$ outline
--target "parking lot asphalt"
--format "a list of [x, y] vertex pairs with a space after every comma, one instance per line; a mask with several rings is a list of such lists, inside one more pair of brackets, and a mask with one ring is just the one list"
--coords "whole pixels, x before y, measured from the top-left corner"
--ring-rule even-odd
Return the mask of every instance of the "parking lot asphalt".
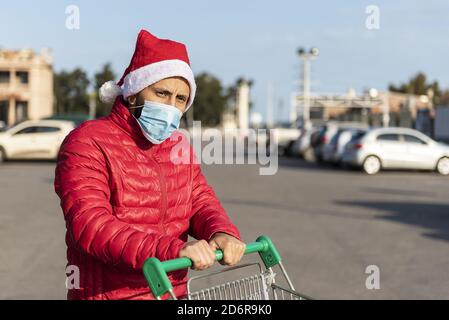
[[[285, 266], [297, 290], [316, 298], [357, 299], [441, 299], [449, 297], [449, 275], [447, 271], [449, 264], [449, 178], [426, 172], [383, 172], [375, 176], [367, 176], [356, 170], [343, 170], [291, 158], [280, 158], [277, 174], [261, 177], [257, 165], [217, 165], [203, 166], [204, 172], [226, 210], [238, 226], [246, 242], [254, 241], [261, 233], [270, 236], [282, 255]], [[53, 190], [54, 162], [10, 162], [0, 165], [0, 247], [0, 299], [65, 299], [65, 227], [58, 199]], [[366, 289], [366, 280], [369, 274], [365, 273], [369, 265], [378, 266], [380, 289]]]

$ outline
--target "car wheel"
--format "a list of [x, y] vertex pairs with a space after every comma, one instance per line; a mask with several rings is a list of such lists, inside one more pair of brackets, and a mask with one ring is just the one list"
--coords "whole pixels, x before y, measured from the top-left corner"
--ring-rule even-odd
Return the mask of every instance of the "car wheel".
[[449, 157], [442, 157], [438, 162], [436, 168], [438, 173], [442, 175], [449, 175]]
[[368, 156], [364, 161], [362, 167], [364, 172], [370, 175], [373, 175], [378, 173], [381, 169], [381, 162], [379, 158], [375, 156]]
[[306, 161], [310, 162], [314, 162], [316, 160], [314, 150], [311, 148], [307, 148], [303, 155], [303, 157]]

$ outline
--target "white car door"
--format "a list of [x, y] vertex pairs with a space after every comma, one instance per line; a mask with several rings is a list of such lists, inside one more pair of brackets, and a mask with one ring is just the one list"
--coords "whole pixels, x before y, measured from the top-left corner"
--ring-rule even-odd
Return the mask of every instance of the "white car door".
[[433, 169], [438, 159], [439, 155], [433, 146], [420, 138], [414, 135], [408, 134], [402, 134], [407, 150], [407, 160], [409, 168], [422, 169]]
[[60, 128], [52, 126], [32, 125], [21, 129], [12, 135], [11, 136], [8, 142], [8, 153], [11, 158], [22, 159], [44, 159], [51, 158], [54, 152], [55, 146], [58, 142]]
[[377, 137], [377, 141], [379, 152], [380, 157], [384, 168], [400, 168], [404, 167], [404, 159], [406, 156], [406, 146], [402, 141], [399, 134], [395, 133], [382, 133]]
[[49, 158], [53, 158], [56, 148], [58, 148], [60, 143], [61, 128], [54, 126], [39, 125], [38, 130], [36, 134], [36, 142], [39, 146], [37, 152], [36, 157], [48, 159]]
[[37, 150], [37, 146], [35, 143], [34, 144], [37, 130], [37, 126], [27, 126], [17, 131], [12, 133], [5, 143], [7, 149], [8, 157], [15, 159], [16, 158], [26, 158], [33, 157]]

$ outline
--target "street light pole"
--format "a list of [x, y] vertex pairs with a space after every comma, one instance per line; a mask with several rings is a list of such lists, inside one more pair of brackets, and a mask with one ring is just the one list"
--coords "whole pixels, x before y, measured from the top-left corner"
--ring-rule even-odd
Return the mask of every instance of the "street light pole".
[[310, 129], [311, 125], [310, 120], [310, 60], [308, 57], [304, 57], [303, 60], [303, 96], [304, 100], [303, 113], [303, 122], [305, 129]]
[[320, 51], [316, 48], [311, 48], [308, 53], [301, 47], [298, 51], [298, 56], [302, 59], [303, 73], [303, 82], [302, 80], [303, 86], [303, 111], [302, 115], [303, 121], [303, 125], [305, 129], [310, 129], [312, 125], [310, 119], [310, 95], [311, 97], [310, 90], [310, 61], [318, 55]]

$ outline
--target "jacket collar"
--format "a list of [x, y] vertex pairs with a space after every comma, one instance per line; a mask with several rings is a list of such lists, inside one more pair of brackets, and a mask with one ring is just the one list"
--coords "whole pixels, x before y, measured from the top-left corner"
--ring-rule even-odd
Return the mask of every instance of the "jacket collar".
[[125, 104], [123, 100], [122, 96], [118, 96], [113, 104], [111, 112], [109, 116], [112, 121], [116, 124], [139, 145], [147, 148], [153, 145], [143, 134], [137, 121], [131, 113]]

